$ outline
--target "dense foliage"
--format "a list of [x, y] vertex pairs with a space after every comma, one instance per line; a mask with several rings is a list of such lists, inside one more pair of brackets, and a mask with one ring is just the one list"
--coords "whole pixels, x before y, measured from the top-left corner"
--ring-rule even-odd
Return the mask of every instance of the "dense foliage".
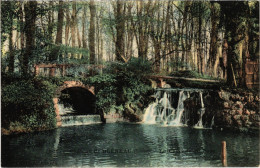
[[11, 131], [25, 132], [29, 131], [54, 128], [56, 124], [56, 115], [54, 111], [53, 101], [53, 97], [57, 88], [62, 85], [66, 81], [76, 80], [81, 81], [87, 85], [95, 85], [96, 105], [98, 111], [106, 113], [113, 111], [120, 113], [126, 113], [125, 107], [132, 103], [132, 106], [142, 105], [141, 110], [148, 104], [148, 100], [146, 96], [151, 93], [152, 89], [149, 82], [145, 77], [147, 75], [151, 73], [151, 63], [141, 59], [133, 58], [127, 63], [113, 63], [107, 64], [102, 73], [87, 78], [79, 75], [80, 74], [88, 74], [88, 70], [81, 67], [72, 69], [70, 71], [70, 77], [32, 77], [22, 78], [18, 76], [2, 73], [2, 127]]
[[38, 78], [34, 78], [22, 79], [18, 77], [4, 76], [1, 81], [3, 81], [1, 98], [2, 102], [2, 107], [1, 111], [2, 119], [2, 127], [11, 131], [27, 132], [29, 131], [55, 128], [56, 124], [56, 115], [54, 111], [53, 100], [53, 96], [56, 86], [47, 81]]
[[142, 103], [140, 104], [146, 105], [147, 103], [145, 98], [144, 98], [147, 93], [148, 95], [152, 88], [151, 88], [145, 76], [151, 73], [151, 63], [147, 61], [141, 59], [133, 58], [127, 63], [112, 63], [108, 64], [104, 70], [103, 74], [101, 74], [91, 77], [86, 80], [86, 83], [91, 84], [95, 86], [97, 100], [96, 104], [98, 109], [104, 112], [108, 112], [112, 111], [123, 112], [125, 105], [130, 103], [135, 104]]

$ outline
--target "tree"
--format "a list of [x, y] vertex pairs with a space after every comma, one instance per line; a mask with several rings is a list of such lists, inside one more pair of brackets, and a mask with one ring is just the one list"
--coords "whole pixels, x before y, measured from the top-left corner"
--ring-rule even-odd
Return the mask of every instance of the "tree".
[[8, 4], [8, 6], [10, 10], [8, 10], [9, 12], [10, 25], [9, 34], [9, 62], [8, 69], [9, 73], [13, 73], [14, 71], [14, 56], [13, 41], [13, 25], [14, 13], [13, 11], [14, 5], [13, 3], [15, 2], [7, 2]]
[[[239, 44], [244, 37], [245, 27], [245, 22], [243, 22], [244, 16], [246, 16], [247, 6], [246, 2], [238, 1], [232, 1], [228, 2], [219, 2], [224, 16], [224, 20], [225, 34], [227, 41], [228, 45], [227, 70], [227, 84], [231, 86], [235, 84], [236, 82], [236, 76], [238, 79], [240, 70], [241, 67], [239, 63], [239, 52], [238, 48]], [[241, 10], [236, 10], [239, 9]]]
[[137, 19], [135, 25], [135, 34], [137, 43], [138, 51], [138, 57], [144, 59], [148, 58], [147, 57], [148, 51], [149, 28], [150, 27], [149, 20], [149, 14], [151, 5], [151, 1], [150, 1], [146, 3], [142, 0], [139, 0], [137, 6]]
[[217, 54], [218, 46], [218, 34], [219, 16], [219, 7], [218, 3], [211, 1], [210, 3], [211, 15], [210, 13], [211, 19], [211, 30], [210, 37], [211, 35], [210, 44], [210, 55], [208, 65], [210, 68], [211, 73], [213, 73], [215, 77], [217, 74], [215, 66], [216, 67]]
[[76, 36], [76, 21], [77, 23], [76, 19], [77, 15], [76, 17], [76, 1], [73, 1], [72, 4], [72, 8], [71, 23], [70, 21], [71, 25], [70, 24], [71, 28], [71, 33], [72, 47], [76, 47], [76, 38], [75, 40]]
[[62, 43], [63, 26], [64, 14], [63, 3], [64, 2], [60, 0], [59, 2], [58, 9], [58, 16], [57, 31], [55, 43], [56, 45], [53, 49], [50, 55], [50, 61], [54, 61], [57, 60], [60, 48], [60, 46]]
[[95, 18], [96, 10], [94, 2], [94, 0], [91, 0], [89, 4], [90, 12], [90, 19], [89, 36], [89, 43], [90, 59], [90, 64], [95, 64]]
[[22, 65], [21, 70], [22, 68], [22, 74], [26, 76], [29, 72], [29, 58], [32, 58], [35, 46], [34, 44], [35, 42], [35, 30], [36, 26], [35, 24], [37, 15], [36, 11], [37, 5], [37, 1], [27, 1], [24, 8], [25, 10], [25, 30], [26, 42], [26, 46], [25, 51], [22, 58]]
[[125, 35], [124, 36], [125, 30], [125, 17], [124, 2], [120, 0], [117, 0], [116, 3], [116, 7], [114, 7], [115, 12], [116, 24], [116, 40], [115, 45], [116, 51], [116, 60], [122, 62], [127, 62], [126, 58], [125, 60], [124, 49], [125, 49], [124, 45]]

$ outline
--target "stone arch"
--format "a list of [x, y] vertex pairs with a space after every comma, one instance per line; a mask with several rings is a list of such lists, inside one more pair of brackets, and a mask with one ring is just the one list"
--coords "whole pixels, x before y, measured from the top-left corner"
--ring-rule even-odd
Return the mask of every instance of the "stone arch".
[[58, 127], [62, 125], [61, 118], [58, 105], [59, 98], [61, 94], [62, 91], [66, 89], [71, 88], [77, 87], [85, 89], [92, 93], [94, 95], [95, 95], [94, 88], [94, 86], [89, 86], [84, 84], [80, 81], [65, 81], [62, 86], [58, 87], [58, 89], [57, 89], [53, 99], [54, 107], [56, 115], [57, 127], [58, 125]]

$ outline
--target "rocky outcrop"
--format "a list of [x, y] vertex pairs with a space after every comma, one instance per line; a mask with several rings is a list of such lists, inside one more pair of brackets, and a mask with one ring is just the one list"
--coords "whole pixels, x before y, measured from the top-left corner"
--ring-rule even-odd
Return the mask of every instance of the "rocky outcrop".
[[[219, 90], [203, 90], [203, 97], [205, 112], [203, 115], [203, 127], [211, 127], [214, 122], [213, 128], [223, 130], [227, 130], [247, 132], [258, 132], [260, 124], [259, 115], [259, 109], [260, 99], [258, 94], [252, 92], [246, 91], [237, 91], [233, 90], [229, 91]], [[189, 126], [193, 126], [198, 122], [199, 118], [199, 110], [201, 107], [200, 99], [197, 92], [193, 95], [191, 94], [190, 98], [186, 99], [184, 103], [185, 110], [189, 116], [188, 117], [189, 119], [187, 123]]]
[[216, 128], [225, 129], [229, 129], [243, 131], [248, 131], [259, 130], [260, 123], [259, 120], [259, 105], [260, 101], [259, 99], [259, 95], [246, 91], [236, 91], [230, 92], [222, 90], [218, 91], [218, 95], [219, 99], [218, 105], [217, 107], [216, 105], [214, 110], [216, 114], [215, 120], [215, 124]]

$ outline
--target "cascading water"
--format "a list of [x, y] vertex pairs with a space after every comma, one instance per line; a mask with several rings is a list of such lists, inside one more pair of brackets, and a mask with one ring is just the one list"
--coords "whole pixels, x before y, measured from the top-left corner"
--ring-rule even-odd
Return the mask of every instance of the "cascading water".
[[86, 125], [91, 124], [101, 123], [101, 119], [100, 115], [76, 115], [75, 109], [74, 111], [72, 107], [66, 107], [62, 104], [58, 104], [59, 112], [61, 116], [61, 120], [62, 126], [82, 125]]
[[181, 91], [179, 92], [179, 96], [178, 105], [176, 111], [176, 118], [168, 124], [171, 125], [176, 126], [180, 126], [184, 124], [181, 123], [181, 119], [184, 111], [184, 99], [185, 101], [188, 96], [183, 92], [185, 91]]
[[147, 108], [145, 113], [143, 122], [151, 124], [155, 124], [156, 123], [155, 120], [156, 115], [154, 114], [156, 109], [156, 107], [158, 103], [157, 101], [154, 103], [149, 105], [148, 108]]
[[202, 94], [202, 92], [199, 92], [200, 98], [201, 107], [199, 111], [200, 117], [198, 122], [195, 126], [195, 128], [203, 128], [202, 118], [205, 112], [204, 104]]
[[194, 117], [194, 113], [193, 115], [191, 115], [189, 111], [185, 110], [184, 104], [185, 100], [186, 100], [192, 96], [189, 95], [197, 95], [197, 99], [200, 105], [199, 109], [198, 110], [195, 115], [197, 116], [198, 122], [191, 125], [195, 128], [203, 128], [203, 115], [205, 114], [205, 110], [202, 92], [202, 90], [194, 89], [158, 89], [155, 95], [156, 97], [156, 101], [148, 106], [148, 107], [145, 112], [144, 116], [143, 123], [152, 124], [160, 124], [166, 126], [184, 126], [190, 124], [189, 120], [194, 121], [191, 117], [192, 116]]
[[67, 126], [80, 125], [84, 125], [93, 124], [102, 123], [101, 120], [100, 115], [76, 115], [74, 116], [61, 116], [62, 124], [62, 126]]
[[214, 115], [211, 122], [211, 127], [210, 125], [211, 129], [214, 125], [214, 120], [215, 116]]

